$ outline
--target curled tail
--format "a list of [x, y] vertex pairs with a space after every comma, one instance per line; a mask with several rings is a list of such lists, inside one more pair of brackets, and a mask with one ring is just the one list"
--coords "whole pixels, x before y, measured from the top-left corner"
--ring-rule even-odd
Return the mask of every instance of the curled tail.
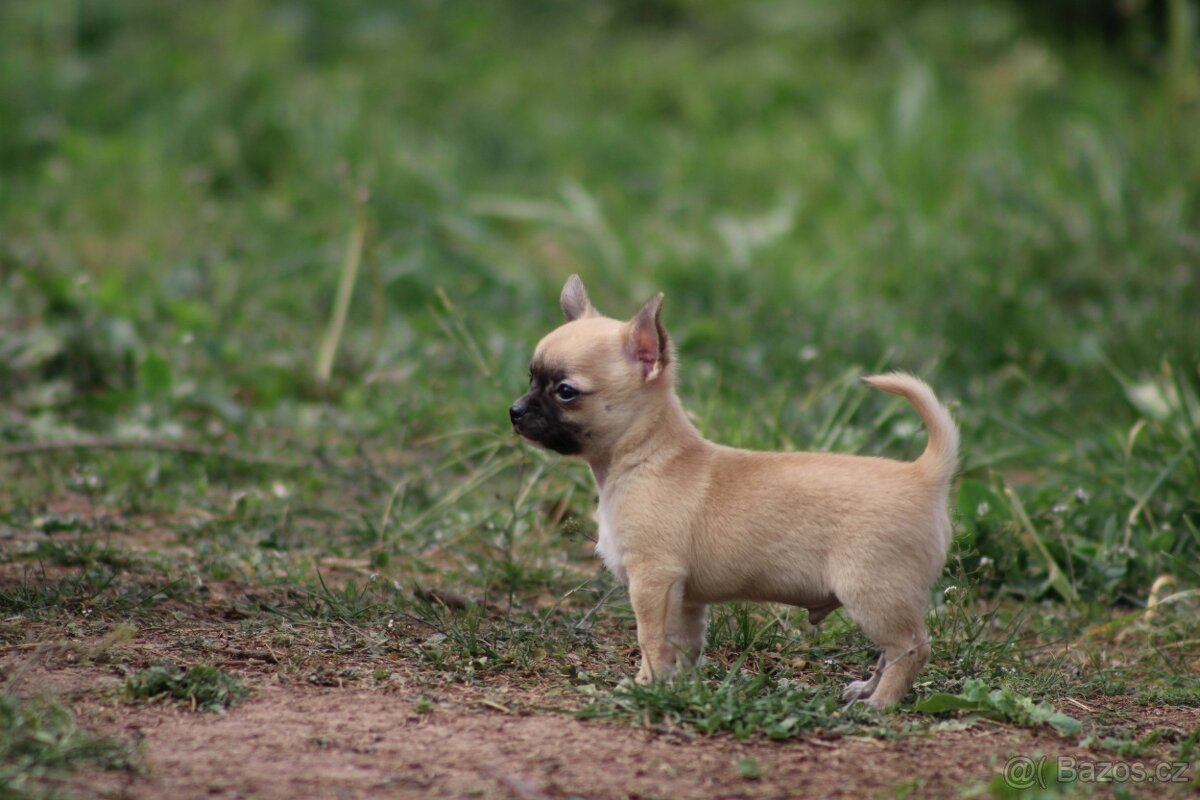
[[928, 385], [919, 379], [906, 373], [894, 372], [862, 378], [864, 382], [879, 390], [903, 396], [913, 405], [923, 419], [928, 432], [928, 444], [916, 463], [924, 468], [930, 476], [940, 481], [948, 481], [956, 469], [959, 435], [957, 427], [949, 412], [938, 400]]

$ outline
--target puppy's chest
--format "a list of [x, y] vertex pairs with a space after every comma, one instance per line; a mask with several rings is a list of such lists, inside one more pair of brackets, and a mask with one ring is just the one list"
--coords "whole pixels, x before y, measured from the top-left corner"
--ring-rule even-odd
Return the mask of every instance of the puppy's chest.
[[603, 560], [606, 566], [618, 579], [623, 584], [628, 584], [624, 562], [624, 546], [616, 526], [612, 500], [602, 495], [597, 509], [598, 535], [595, 551]]

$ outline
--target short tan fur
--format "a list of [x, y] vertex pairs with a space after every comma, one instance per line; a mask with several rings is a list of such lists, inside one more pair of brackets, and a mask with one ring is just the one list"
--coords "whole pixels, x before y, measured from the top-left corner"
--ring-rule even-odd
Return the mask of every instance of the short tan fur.
[[882, 708], [902, 700], [930, 655], [924, 620], [930, 589], [942, 569], [952, 534], [947, 508], [949, 487], [957, 462], [958, 432], [952, 417], [925, 383], [908, 374], [894, 373], [863, 378], [870, 386], [905, 397], [924, 420], [929, 436], [925, 452], [914, 462], [842, 454], [755, 452], [706, 441], [689, 420], [674, 389], [676, 357], [661, 320], [662, 294], [654, 296], [629, 322], [602, 317], [595, 309], [576, 275], [564, 287], [560, 302], [568, 321], [538, 343], [531, 364], [531, 390], [509, 409], [515, 430], [531, 440], [588, 461], [599, 489], [597, 553], [628, 589], [636, 617], [641, 658], [638, 682], [666, 677], [702, 657], [708, 604], [736, 599], [782, 602], [806, 608], [814, 624], [840, 605], [883, 652], [872, 677], [846, 686], [845, 698]]

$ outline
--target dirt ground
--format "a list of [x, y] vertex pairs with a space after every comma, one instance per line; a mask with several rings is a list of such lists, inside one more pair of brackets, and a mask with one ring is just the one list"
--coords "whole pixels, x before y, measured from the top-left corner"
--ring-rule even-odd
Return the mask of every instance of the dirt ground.
[[[965, 728], [953, 723], [934, 733], [890, 739], [808, 736], [779, 743], [643, 730], [536, 709], [537, 695], [519, 691], [511, 697], [476, 687], [448, 684], [437, 689], [318, 687], [277, 679], [265, 665], [247, 665], [253, 696], [224, 714], [197, 713], [177, 704], [132, 705], [118, 697], [119, 678], [111, 668], [60, 663], [28, 664], [10, 654], [0, 666], [9, 674], [20, 668], [24, 692], [50, 693], [68, 701], [87, 727], [102, 734], [141, 742], [144, 769], [138, 774], [87, 772], [77, 775], [69, 790], [78, 797], [177, 798], [523, 798], [672, 798], [947, 797], [982, 788], [1002, 772], [1008, 757], [1074, 756], [1081, 763], [1111, 760], [1114, 756], [1084, 749], [1049, 732], [1023, 730], [984, 723]], [[1169, 725], [1185, 732], [1200, 723], [1200, 709], [1121, 707], [1110, 707], [1138, 730]], [[1185, 787], [1126, 786], [1137, 795], [1183, 795]], [[753, 759], [760, 777], [745, 777], [745, 759]], [[1149, 756], [1142, 761], [1152, 768], [1158, 760]]]
[[[0, 676], [6, 689], [24, 697], [45, 696], [71, 707], [84, 727], [104, 736], [138, 743], [141, 769], [135, 772], [82, 771], [72, 778], [66, 793], [81, 798], [433, 798], [667, 798], [934, 797], [989, 796], [1009, 758], [1074, 757], [1080, 766], [1117, 760], [1110, 750], [1086, 749], [1050, 730], [949, 719], [901, 736], [877, 738], [813, 731], [785, 742], [753, 741], [579, 718], [570, 712], [582, 703], [561, 680], [480, 675], [465, 683], [435, 669], [356, 646], [354, 626], [333, 622], [296, 624], [290, 644], [278, 641], [276, 628], [250, 625], [232, 596], [247, 602], [252, 588], [211, 582], [202, 602], [162, 602], [122, 639], [111, 635], [120, 618], [90, 620], [86, 608], [69, 621], [36, 622], [21, 616], [0, 619]], [[130, 702], [120, 690], [129, 672], [164, 659], [187, 663], [213, 663], [243, 679], [252, 691], [246, 700], [221, 714], [196, 712], [177, 702]], [[1154, 729], [1171, 729], [1176, 743], [1200, 724], [1200, 708], [1140, 705], [1128, 696], [1074, 698], [1064, 710], [1086, 722], [1101, 719], [1109, 730], [1115, 723], [1134, 740]], [[1079, 785], [1104, 796], [1121, 787], [1136, 796], [1185, 796], [1193, 787], [1144, 783]], [[1170, 758], [1174, 744], [1164, 741], [1135, 760], [1151, 769]], [[26, 566], [0, 564], [0, 586], [15, 587], [27, 579]], [[41, 567], [40, 579], [53, 579], [70, 568]], [[170, 553], [172, 541], [147, 541], [140, 544]], [[906, 719], [899, 713], [892, 718], [898, 732]], [[387, 678], [374, 679], [382, 665]]]

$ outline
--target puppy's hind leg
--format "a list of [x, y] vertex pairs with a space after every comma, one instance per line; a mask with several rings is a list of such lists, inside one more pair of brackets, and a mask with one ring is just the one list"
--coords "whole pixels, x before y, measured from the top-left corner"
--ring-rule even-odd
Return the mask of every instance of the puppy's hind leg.
[[865, 702], [878, 709], [882, 709], [900, 702], [912, 686], [918, 674], [926, 662], [930, 653], [930, 646], [922, 630], [919, 638], [906, 645], [896, 645], [885, 647], [884, 656], [887, 662], [881, 673], [878, 686]]
[[910, 689], [929, 656], [930, 650], [924, 622], [924, 593], [907, 598], [890, 597], [891, 604], [886, 606], [878, 602], [879, 595], [867, 593], [860, 600], [865, 602], [853, 603], [846, 597], [846, 607], [852, 619], [859, 623], [868, 637], [883, 649], [879, 664], [869, 681], [852, 683], [846, 688], [845, 700], [852, 693], [875, 708], [882, 709], [898, 703]]
[[842, 693], [842, 700], [846, 701], [848, 705], [860, 701], [868, 700], [877, 687], [882, 677], [887, 662], [885, 657], [882, 653], [870, 677], [865, 680], [853, 681], [846, 686]]

